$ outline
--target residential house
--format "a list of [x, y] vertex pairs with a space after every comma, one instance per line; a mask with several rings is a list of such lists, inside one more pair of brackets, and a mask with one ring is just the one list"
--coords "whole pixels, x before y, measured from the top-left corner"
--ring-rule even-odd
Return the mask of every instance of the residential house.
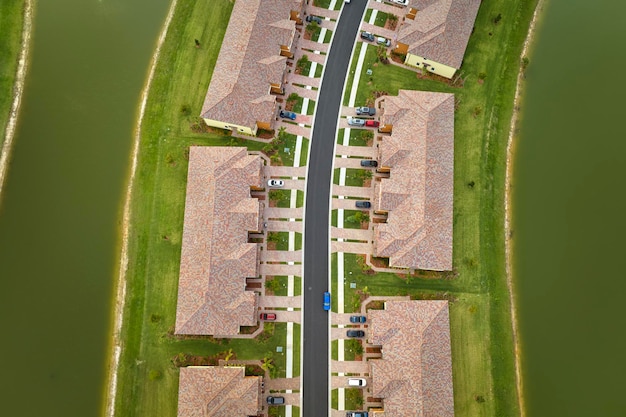
[[210, 367], [188, 367], [180, 368], [178, 406], [177, 417], [197, 417], [201, 416], [220, 417], [238, 417], [255, 416], [261, 413], [260, 390], [261, 377], [255, 376], [245, 376], [245, 367]]
[[389, 258], [389, 265], [395, 267], [444, 271], [452, 269], [454, 136], [454, 96], [450, 94], [405, 90], [400, 90], [397, 96], [385, 96], [377, 99], [381, 124], [380, 131], [391, 134], [381, 136], [378, 148], [378, 171], [390, 176], [375, 182], [374, 201], [374, 213], [388, 216], [385, 223], [374, 223], [374, 256]]
[[301, 24], [302, 0], [248, 0], [235, 2], [231, 16], [201, 112], [201, 116], [208, 126], [234, 131], [249, 135], [256, 135], [258, 129], [272, 130], [277, 111], [276, 96], [282, 94], [288, 58], [292, 58], [297, 24]]
[[257, 296], [254, 291], [246, 291], [246, 279], [259, 277], [259, 244], [249, 242], [248, 233], [262, 231], [262, 205], [257, 198], [251, 198], [251, 190], [263, 188], [262, 159], [257, 155], [249, 155], [245, 147], [194, 147], [190, 148], [186, 199], [185, 206], [175, 329], [175, 334], [196, 335], [233, 336], [239, 333], [240, 326], [256, 326]]
[[396, 417], [454, 417], [454, 407], [449, 312], [447, 301], [423, 301], [386, 301], [384, 310], [368, 310], [369, 327], [368, 338], [369, 343], [381, 347], [382, 359], [372, 359], [368, 361], [371, 371], [371, 397], [382, 399], [384, 415]]
[[400, 27], [394, 52], [406, 55], [405, 64], [424, 69], [447, 78], [452, 78], [456, 72], [461, 66], [469, 38], [472, 32], [481, 0], [410, 0], [408, 11]]

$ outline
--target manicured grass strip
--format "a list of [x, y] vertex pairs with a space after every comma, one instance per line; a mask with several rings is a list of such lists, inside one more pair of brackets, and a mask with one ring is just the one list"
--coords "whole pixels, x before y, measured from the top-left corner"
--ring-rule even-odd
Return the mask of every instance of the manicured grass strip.
[[4, 138], [13, 100], [13, 90], [16, 79], [19, 55], [21, 46], [21, 36], [24, 24], [23, 15], [24, 2], [20, 1], [2, 1], [0, 4], [0, 134], [2, 138], [0, 141], [0, 150], [4, 142]]

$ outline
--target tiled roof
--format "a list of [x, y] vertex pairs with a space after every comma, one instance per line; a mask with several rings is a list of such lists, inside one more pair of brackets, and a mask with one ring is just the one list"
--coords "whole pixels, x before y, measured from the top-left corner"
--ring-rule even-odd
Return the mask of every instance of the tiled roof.
[[454, 417], [454, 408], [448, 301], [387, 301], [384, 310], [368, 310], [370, 323], [369, 343], [382, 346], [383, 358], [369, 361], [372, 373], [372, 397], [382, 398], [385, 415], [397, 417]]
[[178, 407], [178, 417], [241, 417], [257, 415], [259, 411], [259, 387], [260, 377], [254, 376], [246, 377], [244, 367], [187, 367], [180, 369]]
[[379, 167], [390, 169], [390, 178], [385, 178], [375, 184], [375, 210], [389, 211], [387, 223], [374, 223], [375, 236], [374, 251], [375, 256], [389, 258], [390, 266], [435, 270], [452, 270], [452, 264], [454, 137], [454, 98], [453, 94], [400, 90], [397, 96], [384, 96], [381, 124], [394, 126], [391, 136], [384, 137], [379, 148]]
[[258, 277], [258, 244], [248, 243], [248, 231], [258, 231], [260, 227], [260, 204], [257, 198], [250, 198], [250, 187], [262, 187], [262, 161], [259, 156], [248, 155], [245, 147], [191, 147], [190, 151], [181, 256], [175, 334], [185, 334], [225, 336], [238, 334], [240, 326], [251, 326], [256, 324], [256, 294], [245, 290], [246, 277]]
[[254, 127], [257, 121], [268, 122], [274, 117], [275, 107], [275, 97], [270, 94], [270, 83], [281, 84], [286, 66], [286, 57], [280, 56], [281, 45], [291, 47], [295, 32], [295, 21], [290, 20], [290, 10], [301, 10], [302, 0], [248, 0], [235, 2], [234, 6], [203, 106], [200, 117], [245, 126]]
[[408, 52], [455, 68], [460, 68], [468, 41], [472, 31], [481, 0], [412, 0], [409, 5], [418, 10], [414, 20], [405, 19], [399, 31], [397, 41], [408, 45]]

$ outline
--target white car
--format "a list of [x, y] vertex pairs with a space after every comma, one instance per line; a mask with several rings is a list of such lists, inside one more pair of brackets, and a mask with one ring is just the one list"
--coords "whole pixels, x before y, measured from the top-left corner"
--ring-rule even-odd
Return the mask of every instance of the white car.
[[365, 119], [355, 118], [349, 116], [347, 119], [348, 124], [351, 126], [365, 126]]
[[348, 386], [353, 386], [362, 387], [366, 386], [366, 380], [363, 378], [349, 378], [348, 381]]
[[408, 0], [390, 0], [394, 3], [405, 6], [408, 5]]
[[388, 47], [391, 45], [391, 41], [388, 39], [384, 37], [377, 37], [377, 42], [379, 45], [383, 45], [387, 47]]
[[271, 179], [267, 182], [268, 187], [275, 188], [280, 188], [284, 186], [284, 182], [283, 180]]

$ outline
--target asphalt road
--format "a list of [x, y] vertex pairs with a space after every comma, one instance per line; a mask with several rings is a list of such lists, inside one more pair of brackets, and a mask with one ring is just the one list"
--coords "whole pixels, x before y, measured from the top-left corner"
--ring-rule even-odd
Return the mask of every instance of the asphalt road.
[[352, 0], [351, 4], [345, 4], [336, 28], [326, 64], [324, 76], [320, 89], [313, 131], [307, 179], [304, 245], [304, 308], [302, 390], [302, 417], [318, 417], [327, 415], [329, 407], [329, 313], [323, 310], [323, 293], [329, 289], [330, 257], [329, 239], [330, 189], [332, 178], [332, 166], [338, 115], [340, 111], [344, 84], [354, 44], [366, 4], [366, 0]]

